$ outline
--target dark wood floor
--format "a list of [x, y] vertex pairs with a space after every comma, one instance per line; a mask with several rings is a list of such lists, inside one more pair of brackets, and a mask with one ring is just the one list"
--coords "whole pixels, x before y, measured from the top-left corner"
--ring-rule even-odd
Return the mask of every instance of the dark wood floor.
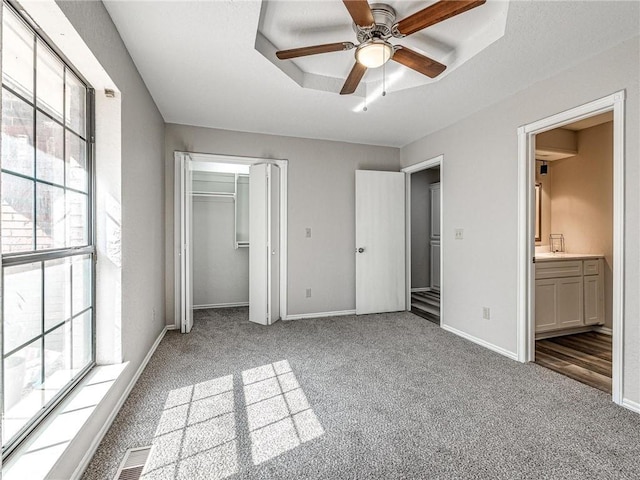
[[536, 341], [536, 363], [581, 382], [611, 394], [612, 358], [612, 347], [611, 336], [593, 332], [584, 333], [552, 338]]
[[420, 292], [412, 292], [411, 297], [411, 312], [420, 316], [440, 326], [440, 292], [436, 291], [422, 291]]

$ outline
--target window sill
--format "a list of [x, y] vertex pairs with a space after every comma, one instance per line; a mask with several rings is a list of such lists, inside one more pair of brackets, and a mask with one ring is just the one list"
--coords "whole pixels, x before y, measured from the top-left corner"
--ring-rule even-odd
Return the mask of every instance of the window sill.
[[2, 470], [2, 480], [21, 480], [27, 478], [34, 480], [47, 478], [57, 464], [63, 457], [74, 440], [90, 422], [94, 413], [104, 404], [112, 391], [118, 380], [127, 369], [128, 363], [95, 367], [56, 408], [3, 463]]

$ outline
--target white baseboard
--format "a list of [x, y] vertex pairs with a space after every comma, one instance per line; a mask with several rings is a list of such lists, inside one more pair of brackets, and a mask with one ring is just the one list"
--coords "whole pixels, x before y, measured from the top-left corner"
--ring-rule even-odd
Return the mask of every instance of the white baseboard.
[[321, 312], [315, 313], [301, 314], [287, 315], [285, 319], [286, 321], [292, 320], [307, 319], [329, 317], [340, 316], [355, 315], [356, 311], [354, 310], [345, 310], [341, 311]]
[[222, 303], [216, 304], [198, 305], [194, 305], [192, 310], [209, 309], [223, 308], [236, 307], [242, 307], [249, 306], [249, 302], [238, 302], [234, 303]]
[[628, 399], [623, 399], [622, 404], [622, 406], [630, 410], [640, 414], [640, 403], [632, 401]]
[[478, 338], [454, 328], [447, 325], [442, 324], [441, 327], [445, 330], [457, 335], [463, 338], [486, 348], [509, 358], [516, 361], [518, 360], [517, 354], [509, 351], [501, 347], [492, 344], [484, 340]]
[[431, 288], [429, 287], [420, 287], [418, 288], [411, 288], [411, 292], [413, 293], [416, 292], [422, 292], [431, 291]]
[[596, 332], [611, 336], [613, 335], [613, 332], [611, 328], [603, 326], [601, 326], [599, 327], [594, 328], [594, 329]]
[[82, 459], [71, 476], [71, 480], [79, 480], [88, 466], [100, 443], [108, 431], [120, 410], [158, 346], [170, 327], [165, 326], [161, 332], [145, 357], [129, 383], [118, 400], [115, 407], [112, 411], [104, 424], [90, 445]]

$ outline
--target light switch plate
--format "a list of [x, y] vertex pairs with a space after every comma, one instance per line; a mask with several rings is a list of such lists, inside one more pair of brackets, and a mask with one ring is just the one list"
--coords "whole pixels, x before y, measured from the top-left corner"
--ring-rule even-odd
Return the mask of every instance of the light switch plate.
[[311, 238], [312, 236], [312, 231], [310, 227], [306, 227], [305, 230], [305, 234], [306, 238]]
[[463, 238], [463, 229], [461, 228], [457, 228], [459, 229], [455, 229], [455, 239], [458, 240], [462, 240]]

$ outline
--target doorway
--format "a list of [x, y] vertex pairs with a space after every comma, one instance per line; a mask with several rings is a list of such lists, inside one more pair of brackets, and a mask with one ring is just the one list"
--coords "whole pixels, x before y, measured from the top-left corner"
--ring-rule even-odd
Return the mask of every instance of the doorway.
[[[622, 403], [623, 288], [624, 170], [623, 134], [624, 130], [624, 91], [519, 128], [519, 195], [518, 358], [522, 362], [535, 361], [578, 380], [611, 393], [614, 402]], [[593, 143], [593, 135], [606, 135], [610, 136], [608, 160], [603, 159], [603, 152], [581, 151], [579, 142], [596, 150], [602, 147], [602, 138]], [[558, 146], [561, 139], [574, 141], [574, 147]], [[611, 382], [607, 386], [608, 370]]]
[[609, 111], [535, 135], [536, 166], [535, 171], [535, 259], [535, 363], [611, 394], [612, 355], [613, 200], [613, 113]]
[[406, 230], [407, 310], [440, 326], [442, 315], [442, 247], [441, 243], [442, 207], [442, 155], [401, 170], [406, 174]]
[[287, 260], [286, 249], [287, 161], [183, 152], [175, 152], [175, 268], [176, 328], [187, 334], [193, 325], [193, 310], [249, 306], [249, 321], [267, 325], [286, 318], [286, 282]]

